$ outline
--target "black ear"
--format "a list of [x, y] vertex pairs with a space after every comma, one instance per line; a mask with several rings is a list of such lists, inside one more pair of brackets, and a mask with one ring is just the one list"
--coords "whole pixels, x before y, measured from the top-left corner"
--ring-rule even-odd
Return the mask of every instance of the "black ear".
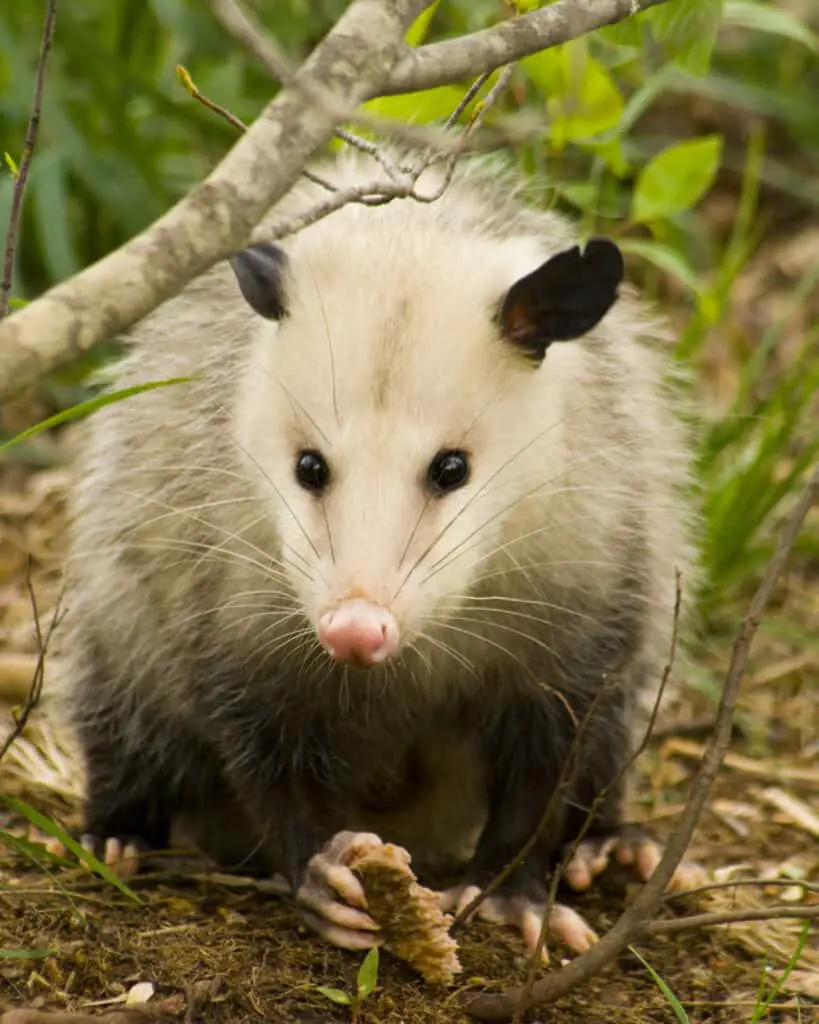
[[257, 244], [240, 251], [229, 258], [229, 262], [236, 276], [242, 294], [251, 307], [259, 314], [267, 319], [280, 320], [286, 315], [283, 281], [285, 269], [287, 265], [287, 257], [283, 250], [272, 244]]
[[582, 253], [578, 245], [555, 255], [530, 274], [514, 283], [502, 301], [497, 318], [504, 337], [536, 361], [542, 361], [551, 342], [570, 340], [582, 336], [600, 321], [616, 301], [618, 289], [624, 275], [624, 261], [619, 248], [612, 242], [605, 239], [591, 239]]

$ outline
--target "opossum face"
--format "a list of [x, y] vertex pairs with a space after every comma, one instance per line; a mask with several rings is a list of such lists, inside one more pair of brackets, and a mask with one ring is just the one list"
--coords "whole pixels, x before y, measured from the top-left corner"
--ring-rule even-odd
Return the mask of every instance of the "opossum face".
[[410, 245], [396, 250], [390, 266], [378, 265], [366, 239], [348, 239], [343, 260], [319, 245], [295, 245], [288, 258], [275, 246], [255, 246], [231, 260], [245, 299], [263, 317], [237, 410], [236, 437], [268, 503], [280, 546], [277, 557], [322, 646], [337, 660], [365, 666], [381, 665], [413, 646], [457, 650], [470, 628], [458, 611], [524, 532], [534, 530], [531, 499], [560, 468], [564, 383], [579, 367], [571, 346], [551, 345], [590, 331], [613, 304], [623, 271], [617, 247], [600, 240], [544, 260], [531, 240], [498, 251], [496, 246], [448, 242], [446, 262], [435, 264]]

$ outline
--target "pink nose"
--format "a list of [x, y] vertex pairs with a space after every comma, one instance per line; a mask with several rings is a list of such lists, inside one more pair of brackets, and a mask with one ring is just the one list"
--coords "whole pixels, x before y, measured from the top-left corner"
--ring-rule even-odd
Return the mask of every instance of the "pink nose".
[[362, 599], [349, 599], [322, 615], [318, 625], [318, 635], [320, 642], [337, 661], [353, 663], [369, 667], [383, 663], [398, 651], [399, 633], [397, 624], [392, 613], [385, 608]]

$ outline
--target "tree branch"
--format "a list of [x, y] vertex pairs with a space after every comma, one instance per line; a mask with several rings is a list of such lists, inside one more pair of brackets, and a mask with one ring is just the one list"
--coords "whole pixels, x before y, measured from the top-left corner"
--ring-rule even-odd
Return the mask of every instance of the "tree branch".
[[[291, 72], [284, 56], [241, 11], [235, 0], [210, 0], [215, 12], [273, 73], [284, 78], [285, 86], [207, 179], [143, 233], [83, 272], [54, 288], [0, 323], [0, 400], [27, 387], [105, 339], [122, 332], [221, 259], [247, 243], [251, 229], [268, 209], [289, 190], [313, 152], [369, 97], [424, 88], [484, 73], [520, 57], [568, 40], [669, 0], [560, 0], [546, 8], [461, 39], [409, 50], [404, 40], [405, 30], [431, 0], [355, 0], [300, 70]], [[399, 126], [385, 124], [384, 131], [396, 133]]]
[[330, 137], [337, 122], [328, 104], [315, 103], [316, 93], [332, 93], [339, 104], [353, 108], [385, 80], [403, 45], [404, 32], [430, 0], [355, 0], [296, 74], [293, 85], [281, 91], [209, 176], [157, 222], [127, 244], [0, 323], [0, 398], [22, 389], [102, 340], [121, 332], [183, 288], [193, 278], [246, 243], [254, 224], [290, 188], [314, 150]]
[[56, 13], [56, 0], [48, 0], [37, 64], [35, 87], [32, 109], [13, 191], [5, 248], [2, 282], [0, 286], [0, 320], [4, 319], [8, 312], [13, 279], [14, 259], [18, 236], [23, 198], [40, 123], [46, 66], [53, 36]]
[[732, 715], [753, 637], [809, 510], [819, 497], [819, 464], [807, 481], [783, 529], [775, 554], [767, 566], [735, 642], [718, 709], [714, 728], [693, 781], [687, 802], [677, 826], [653, 875], [611, 929], [590, 950], [559, 970], [551, 973], [534, 985], [529, 998], [524, 1001], [521, 987], [499, 994], [484, 994], [462, 998], [467, 1012], [483, 1020], [508, 1020], [522, 1005], [525, 1009], [537, 1003], [552, 1002], [596, 974], [641, 933], [661, 902], [664, 891], [686, 850], [730, 740]]
[[457, 83], [463, 79], [480, 75], [501, 66], [548, 48], [564, 43], [670, 0], [559, 0], [549, 6], [464, 37], [406, 50], [404, 56], [391, 72], [387, 85], [372, 93], [370, 97], [396, 94], [427, 89], [440, 85]]

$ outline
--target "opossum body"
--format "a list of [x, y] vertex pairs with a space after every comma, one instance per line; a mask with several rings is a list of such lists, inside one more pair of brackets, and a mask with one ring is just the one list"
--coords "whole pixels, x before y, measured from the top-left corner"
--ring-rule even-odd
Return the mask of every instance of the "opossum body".
[[[368, 832], [408, 849], [422, 878], [451, 863], [463, 864], [463, 883], [448, 902], [463, 903], [516, 855], [535, 830], [593, 700], [580, 766], [548, 829], [484, 910], [490, 917], [516, 923], [530, 940], [539, 928], [547, 873], [603, 792], [588, 838], [566, 877], [581, 890], [606, 864], [620, 827], [622, 786], [613, 782], [628, 759], [635, 725], [660, 681], [672, 630], [676, 567], [688, 569], [687, 446], [658, 333], [634, 298], [619, 293], [624, 264], [616, 245], [600, 239], [581, 247], [564, 219], [526, 207], [509, 177], [481, 162], [465, 166], [436, 203], [401, 200], [376, 208], [350, 205], [277, 245], [259, 227], [255, 244], [197, 280], [138, 326], [116, 375], [119, 386], [178, 376], [193, 378], [102, 409], [91, 418], [88, 445], [78, 468], [64, 634], [68, 709], [87, 763], [86, 833], [113, 849], [167, 846], [172, 824], [183, 817], [200, 843], [226, 862], [285, 872], [314, 927], [339, 945], [364, 947], [379, 941], [337, 834]], [[369, 157], [347, 155], [323, 170], [341, 186], [374, 176]], [[590, 940], [578, 915], [561, 908], [552, 923], [578, 949]], [[621, 842], [619, 855], [649, 874], [657, 854], [652, 846]], [[315, 185], [296, 189], [274, 213], [287, 216], [320, 198]], [[439, 172], [430, 170], [420, 188], [435, 189]]]

